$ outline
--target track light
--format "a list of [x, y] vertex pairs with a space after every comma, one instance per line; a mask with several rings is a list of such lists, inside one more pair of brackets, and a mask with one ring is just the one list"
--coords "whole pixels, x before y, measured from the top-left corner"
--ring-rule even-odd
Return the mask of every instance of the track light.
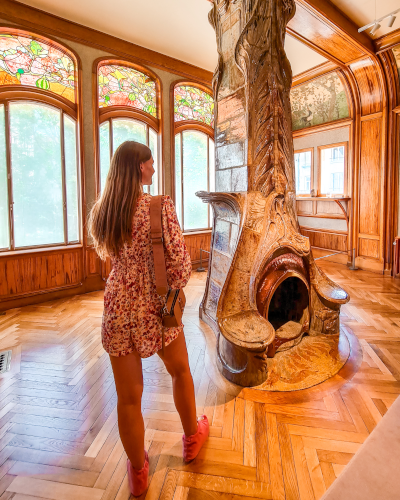
[[396, 18], [396, 17], [393, 13], [388, 19], [387, 27], [388, 25], [388, 27], [392, 27]]
[[371, 31], [370, 32], [371, 35], [374, 35], [376, 32], [381, 26], [379, 23], [375, 23]]
[[372, 29], [370, 32], [371, 35], [374, 35], [379, 28], [381, 27], [380, 22], [386, 19], [388, 20], [387, 25], [388, 27], [392, 27], [396, 19], [396, 15], [399, 11], [400, 13], [400, 8], [397, 9], [378, 19], [376, 19], [372, 22], [358, 29], [358, 32], [362, 32], [372, 27]]

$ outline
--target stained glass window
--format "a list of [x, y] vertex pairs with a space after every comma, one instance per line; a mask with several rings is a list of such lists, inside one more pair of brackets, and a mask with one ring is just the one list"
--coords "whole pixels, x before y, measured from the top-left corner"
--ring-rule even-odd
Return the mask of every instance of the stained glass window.
[[52, 45], [27, 35], [22, 36], [18, 34], [0, 32], [0, 85], [23, 85], [50, 91], [75, 103], [75, 66], [73, 61], [66, 53]]
[[211, 95], [198, 88], [191, 86], [176, 86], [174, 92], [174, 111], [175, 121], [193, 120], [201, 122], [214, 127], [214, 101]]
[[116, 65], [104, 65], [99, 67], [98, 72], [99, 98], [99, 107], [118, 106], [129, 106], [145, 112], [157, 118], [156, 97], [156, 84], [150, 77], [141, 72], [129, 67]]

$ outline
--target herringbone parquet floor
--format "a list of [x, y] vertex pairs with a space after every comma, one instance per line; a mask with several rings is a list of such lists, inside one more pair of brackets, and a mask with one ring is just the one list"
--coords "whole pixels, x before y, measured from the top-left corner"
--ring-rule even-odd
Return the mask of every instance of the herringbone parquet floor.
[[[171, 381], [157, 356], [143, 362], [145, 385], [143, 404], [146, 426], [146, 445], [149, 450], [151, 483], [145, 499], [204, 500], [249, 500], [253, 498], [318, 500], [340, 473], [400, 393], [400, 282], [364, 271], [351, 272], [345, 266], [324, 262], [320, 266], [351, 293], [351, 302], [342, 308], [342, 324], [349, 337], [357, 336], [362, 348], [362, 361], [354, 346], [351, 361], [334, 379], [310, 390], [261, 396], [258, 391], [246, 389], [235, 398], [227, 385], [209, 371], [214, 353], [207, 353], [206, 336], [211, 332], [198, 318], [198, 308], [204, 288], [205, 274], [194, 274], [187, 288], [188, 305], [184, 322], [191, 367], [196, 388], [198, 411], [207, 413], [211, 423], [211, 437], [197, 459], [187, 466], [181, 459], [181, 425], [173, 405]], [[33, 500], [40, 498], [63, 500], [120, 500], [129, 498], [126, 470], [126, 457], [118, 437], [115, 390], [109, 361], [101, 346], [100, 327], [102, 308], [102, 292], [89, 294], [9, 311], [0, 318], [0, 349], [13, 348], [12, 371], [0, 377], [0, 499]]]

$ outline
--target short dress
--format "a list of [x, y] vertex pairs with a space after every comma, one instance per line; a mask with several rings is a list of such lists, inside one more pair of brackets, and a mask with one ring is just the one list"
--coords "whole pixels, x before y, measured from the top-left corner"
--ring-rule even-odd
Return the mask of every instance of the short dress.
[[[138, 200], [132, 227], [132, 240], [125, 243], [118, 256], [112, 259], [112, 270], [107, 281], [104, 298], [104, 309], [102, 323], [102, 341], [104, 349], [112, 356], [125, 356], [136, 350], [142, 358], [150, 357], [162, 348], [162, 331], [164, 330], [165, 345], [170, 344], [183, 330], [183, 325], [169, 329], [162, 326], [161, 311], [163, 300], [156, 292], [153, 253], [150, 235], [150, 205], [151, 195], [144, 193]], [[162, 220], [165, 256], [168, 286], [176, 289], [185, 287], [191, 275], [191, 260], [183, 238], [172, 200], [169, 196], [162, 196]]]

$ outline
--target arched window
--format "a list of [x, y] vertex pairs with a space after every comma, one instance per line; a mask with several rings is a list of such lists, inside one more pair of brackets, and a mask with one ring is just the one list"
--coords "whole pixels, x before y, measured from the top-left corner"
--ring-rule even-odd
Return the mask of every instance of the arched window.
[[69, 50], [53, 41], [19, 30], [0, 28], [0, 250], [9, 250], [76, 243], [80, 241], [79, 192], [79, 168], [77, 130], [77, 60]]
[[98, 77], [99, 129], [100, 192], [104, 186], [110, 166], [111, 157], [119, 145], [126, 140], [133, 140], [145, 144], [151, 149], [154, 160], [155, 173], [153, 177], [153, 185], [145, 188], [146, 192], [156, 195], [160, 190], [159, 159], [160, 155], [159, 140], [159, 128], [158, 109], [159, 91], [156, 77], [139, 70], [137, 66], [126, 62], [103, 60], [98, 65], [97, 73]]
[[214, 128], [214, 102], [210, 90], [194, 84], [182, 83], [174, 87], [174, 123], [175, 145], [175, 201], [178, 218], [184, 232], [210, 229], [212, 214], [208, 204], [204, 204], [195, 194], [198, 191], [215, 191]]

